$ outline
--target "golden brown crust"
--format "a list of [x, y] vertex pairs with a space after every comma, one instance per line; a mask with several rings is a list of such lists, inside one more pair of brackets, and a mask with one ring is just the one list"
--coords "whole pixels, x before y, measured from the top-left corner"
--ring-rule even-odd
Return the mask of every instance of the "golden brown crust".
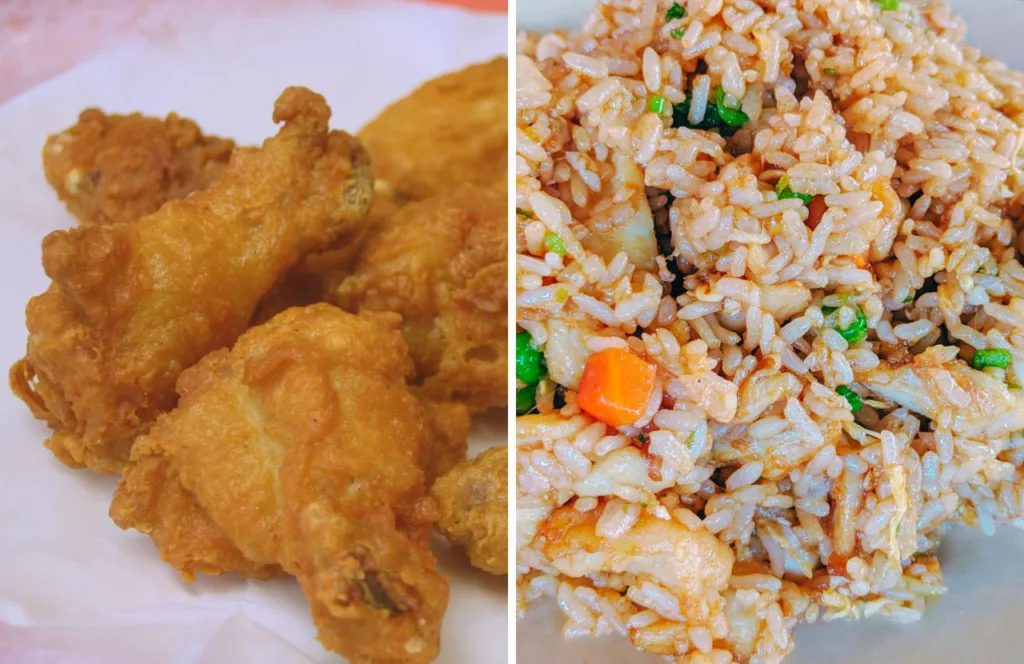
[[507, 258], [506, 202], [504, 189], [461, 186], [451, 192], [406, 207], [369, 234], [351, 274], [343, 280], [331, 299], [349, 311], [391, 311], [403, 316], [402, 330], [417, 368], [419, 393], [432, 400], [465, 403], [472, 411], [503, 406], [507, 403]]
[[508, 548], [508, 449], [503, 446], [488, 449], [472, 460], [462, 462], [434, 483], [430, 493], [439, 506], [439, 518], [435, 528], [454, 545], [464, 548], [472, 565], [484, 571], [498, 575], [507, 574]]
[[429, 80], [406, 97], [392, 104], [358, 133], [373, 158], [375, 175], [393, 189], [400, 202], [422, 200], [450, 190], [455, 182], [490, 186], [507, 185], [507, 108], [507, 58], [501, 57]]
[[[498, 58], [432, 79], [386, 109], [359, 133], [371, 156], [376, 179], [374, 201], [367, 218], [367, 228], [376, 228], [398, 214], [405, 205], [451, 191], [462, 183], [507, 189], [507, 59]], [[347, 244], [310, 256], [286, 276], [260, 307], [256, 322], [264, 321], [290, 306], [300, 306], [332, 299], [330, 295], [351, 270], [359, 247]]]
[[448, 585], [436, 569], [428, 544], [435, 508], [427, 496], [420, 461], [431, 441], [423, 410], [404, 383], [413, 368], [393, 316], [353, 316], [327, 304], [289, 310], [242, 335], [232, 350], [212, 353], [182, 375], [177, 385], [182, 397], [176, 410], [161, 417], [149, 433], [138, 440], [110, 508], [116, 524], [150, 534], [165, 559], [189, 579], [196, 573], [238, 572], [262, 577], [281, 569], [297, 577], [308, 598], [322, 643], [355, 663], [425, 663], [438, 654], [441, 619], [447, 605]]
[[358, 141], [343, 132], [328, 132], [329, 109], [321, 96], [303, 88], [288, 88], [276, 102], [273, 119], [286, 125], [260, 148], [238, 148], [220, 179], [185, 199], [168, 202], [155, 213], [132, 224], [90, 225], [50, 234], [43, 242], [43, 266], [53, 282], [47, 292], [30, 300], [26, 316], [30, 334], [26, 362], [15, 377], [14, 390], [55, 429], [48, 445], [63, 462], [108, 473], [119, 472], [134, 438], [177, 402], [173, 386], [179, 374], [210, 351], [231, 344], [248, 324], [259, 301], [288, 270], [309, 253], [360, 233], [373, 186], [367, 156]]
[[422, 402], [431, 436], [431, 443], [428, 455], [423, 463], [428, 485], [466, 458], [471, 419], [468, 409], [462, 403], [434, 402], [423, 398]]
[[81, 113], [76, 124], [48, 138], [42, 153], [44, 171], [48, 181], [71, 212], [83, 223], [105, 224], [134, 222], [156, 211], [167, 201], [183, 198], [192, 192], [209, 186], [225, 169], [234, 146], [233, 141], [203, 134], [197, 124], [173, 113], [162, 119], [138, 114], [110, 115], [92, 107]]

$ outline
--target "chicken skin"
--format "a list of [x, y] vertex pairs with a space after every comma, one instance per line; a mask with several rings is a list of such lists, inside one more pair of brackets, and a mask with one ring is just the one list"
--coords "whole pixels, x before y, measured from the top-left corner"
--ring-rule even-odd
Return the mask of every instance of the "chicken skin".
[[403, 316], [402, 330], [417, 368], [418, 393], [435, 400], [461, 402], [474, 411], [507, 404], [507, 225], [505, 189], [466, 186], [419, 203], [411, 204], [369, 233], [351, 274], [344, 278], [331, 299], [348, 311], [391, 311]]
[[43, 241], [43, 266], [52, 283], [47, 292], [30, 300], [26, 313], [29, 336], [26, 356], [10, 369], [11, 389], [54, 431], [46, 446], [66, 465], [117, 474], [128, 459], [132, 441], [178, 401], [173, 387], [179, 375], [209, 352], [230, 345], [247, 327], [258, 304], [276, 282], [307, 254], [360, 235], [373, 188], [368, 156], [356, 139], [340, 131], [328, 131], [330, 110], [322, 96], [301, 87], [287, 88], [275, 104], [274, 120], [285, 125], [259, 148], [237, 148], [222, 175], [209, 186], [184, 199], [170, 201], [154, 213], [132, 224], [90, 225], [52, 233]]
[[[375, 196], [367, 221], [368, 228], [383, 226], [408, 204], [449, 192], [461, 183], [505, 188], [507, 181], [507, 58], [501, 57], [432, 79], [390, 106], [361, 130], [358, 136], [370, 152], [375, 176]], [[331, 299], [330, 294], [353, 268], [358, 247], [348, 245], [310, 256], [292, 271], [267, 298], [257, 314], [257, 321], [264, 321], [287, 308]]]
[[413, 367], [393, 316], [373, 314], [358, 317], [326, 304], [288, 310], [242, 335], [231, 350], [217, 350], [183, 373], [178, 382], [181, 402], [137, 441], [109, 511], [117, 525], [149, 534], [164, 558], [186, 578], [231, 571], [261, 578], [283, 571], [296, 577], [308, 597], [321, 642], [355, 664], [422, 663], [434, 659], [440, 648], [440, 623], [448, 601], [448, 583], [436, 570], [428, 545], [435, 509], [426, 492], [422, 462], [430, 447], [430, 429], [423, 409], [405, 385]]
[[396, 101], [358, 133], [372, 157], [376, 176], [390, 197], [400, 203], [422, 200], [450, 190], [453, 183], [466, 183], [489, 186], [505, 185], [507, 181], [507, 80], [507, 58], [499, 57], [428, 81], [403, 99]]
[[42, 153], [44, 170], [47, 180], [74, 216], [83, 224], [109, 224], [136, 221], [155, 212], [167, 201], [183, 198], [194, 191], [206, 188], [224, 172], [234, 147], [233, 141], [203, 134], [194, 122], [172, 113], [163, 119], [138, 114], [110, 115], [92, 107], [81, 113], [76, 124], [48, 139]]
[[453, 544], [464, 548], [472, 565], [491, 574], [502, 575], [507, 574], [508, 548], [508, 485], [507, 481], [508, 461], [508, 447], [501, 446], [488, 449], [472, 460], [462, 462], [435, 482], [431, 488], [431, 496], [437, 501], [440, 513], [436, 529]]

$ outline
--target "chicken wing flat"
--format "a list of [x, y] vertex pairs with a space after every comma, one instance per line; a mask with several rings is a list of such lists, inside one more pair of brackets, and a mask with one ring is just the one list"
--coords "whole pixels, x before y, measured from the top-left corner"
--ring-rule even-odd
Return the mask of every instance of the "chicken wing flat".
[[328, 132], [330, 110], [322, 97], [304, 88], [289, 88], [276, 100], [274, 120], [285, 125], [259, 148], [236, 148], [226, 170], [210, 186], [182, 200], [169, 201], [155, 213], [131, 224], [89, 225], [50, 234], [43, 242], [43, 267], [53, 283], [45, 293], [32, 299], [27, 308], [28, 354], [10, 370], [11, 387], [54, 432], [46, 445], [66, 464], [116, 474], [127, 460], [132, 440], [177, 402], [174, 385], [179, 374], [210, 351], [230, 345], [246, 328], [261, 297], [305, 255], [359, 234], [373, 188], [368, 156], [356, 139], [343, 132]]
[[429, 429], [423, 409], [405, 385], [413, 368], [393, 315], [354, 316], [325, 303], [289, 310], [243, 334], [230, 352], [224, 349], [212, 353], [179, 377], [180, 404], [138, 439], [109, 511], [117, 525], [149, 534], [165, 559], [189, 580], [197, 573], [239, 572], [260, 578], [282, 570], [297, 577], [309, 601], [322, 643], [355, 663], [426, 663], [440, 651], [440, 623], [447, 606], [448, 586], [427, 546], [436, 509], [427, 495], [421, 463], [429, 445]]
[[506, 200], [504, 189], [463, 185], [449, 193], [407, 206], [368, 235], [351, 274], [343, 279], [331, 299], [348, 311], [391, 311], [403, 317], [402, 330], [417, 368], [419, 394], [437, 400], [464, 403], [473, 411], [507, 404], [507, 259]]
[[508, 449], [502, 446], [488, 449], [472, 460], [462, 462], [434, 483], [430, 492], [439, 507], [440, 515], [436, 526], [438, 531], [453, 544], [464, 548], [473, 566], [496, 575], [508, 574], [508, 546]]
[[77, 123], [60, 133], [50, 136], [43, 149], [43, 165], [46, 178], [73, 215], [82, 223], [106, 224], [135, 221], [155, 212], [167, 201], [183, 198], [192, 192], [209, 186], [225, 169], [234, 146], [233, 141], [203, 134], [196, 123], [172, 113], [163, 119], [136, 114], [124, 115], [109, 115], [93, 107], [82, 112]]
[[375, 174], [384, 186], [393, 190], [392, 196], [400, 201], [425, 199], [451, 189], [453, 183], [489, 185], [506, 185], [508, 133], [507, 58], [501, 57], [430, 80], [405, 98], [394, 103], [360, 131], [359, 135], [373, 158]]

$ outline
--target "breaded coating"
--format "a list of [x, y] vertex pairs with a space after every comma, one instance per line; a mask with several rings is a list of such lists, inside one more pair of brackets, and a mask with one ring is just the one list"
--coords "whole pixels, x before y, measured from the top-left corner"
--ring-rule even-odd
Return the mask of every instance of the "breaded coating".
[[369, 234], [352, 273], [343, 280], [331, 299], [349, 311], [392, 311], [403, 317], [402, 330], [416, 365], [421, 394], [438, 401], [457, 401], [476, 411], [507, 404], [507, 220], [505, 189], [462, 186], [449, 193], [406, 207]]
[[[464, 183], [498, 187], [507, 192], [507, 59], [502, 57], [430, 80], [385, 110], [362, 130], [359, 136], [371, 154], [375, 179], [375, 197], [366, 225], [372, 229], [392, 218], [407, 204], [447, 192]], [[264, 321], [287, 308], [331, 299], [330, 294], [351, 270], [356, 253], [347, 246], [310, 256], [285, 277], [260, 307], [256, 321]]]
[[488, 449], [472, 460], [464, 461], [434, 483], [430, 493], [439, 506], [440, 515], [435, 528], [454, 545], [464, 548], [472, 565], [491, 574], [502, 575], [507, 574], [508, 546], [508, 448], [503, 446]]
[[212, 185], [182, 200], [170, 201], [153, 214], [131, 224], [89, 225], [50, 234], [43, 242], [43, 267], [53, 283], [45, 293], [32, 299], [27, 306], [28, 355], [13, 366], [9, 375], [13, 391], [55, 431], [46, 444], [63, 463], [107, 473], [118, 473], [127, 460], [132, 440], [178, 401], [173, 387], [179, 374], [212, 350], [228, 346], [246, 329], [262, 296], [305, 255], [359, 234], [373, 188], [368, 156], [356, 139], [345, 133], [328, 131], [330, 110], [321, 96], [305, 88], [287, 88], [276, 102], [273, 119], [285, 125], [259, 148], [236, 148], [227, 169]]
[[428, 485], [466, 459], [471, 420], [469, 412], [464, 404], [449, 402], [436, 402], [421, 398], [432, 440], [429, 454], [424, 465]]
[[454, 183], [506, 186], [507, 182], [508, 113], [507, 74], [507, 58], [498, 58], [432, 79], [404, 98], [392, 104], [358, 133], [371, 155], [376, 177], [392, 189], [397, 200], [422, 200], [450, 190]]
[[287, 311], [242, 335], [231, 350], [216, 350], [179, 376], [179, 407], [160, 418], [148, 433], [138, 439], [112, 502], [110, 515], [119, 526], [149, 533], [164, 559], [190, 581], [198, 573], [238, 572], [259, 578], [281, 570], [296, 577], [307, 595], [322, 644], [355, 664], [426, 663], [439, 652], [441, 619], [447, 607], [448, 585], [429, 550], [430, 526], [437, 512], [426, 492], [421, 460], [429, 443], [429, 430], [422, 407], [405, 386], [413, 367], [392, 315], [350, 315], [326, 303]]
[[107, 224], [136, 221], [155, 212], [167, 201], [183, 198], [192, 192], [209, 186], [225, 169], [234, 146], [233, 141], [203, 134], [196, 123], [172, 113], [163, 119], [138, 114], [108, 115], [99, 109], [91, 108], [81, 112], [77, 123], [60, 133], [48, 137], [42, 153], [44, 171], [48, 181], [73, 215], [82, 223]]

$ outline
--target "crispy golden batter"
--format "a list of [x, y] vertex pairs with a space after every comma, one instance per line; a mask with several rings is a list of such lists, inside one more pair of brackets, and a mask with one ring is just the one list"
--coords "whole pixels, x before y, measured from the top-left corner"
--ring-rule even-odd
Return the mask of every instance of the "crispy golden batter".
[[[429, 81], [384, 111], [361, 131], [359, 136], [371, 154], [376, 181], [374, 202], [367, 218], [367, 226], [374, 229], [399, 212], [405, 204], [448, 192], [460, 184], [468, 183], [507, 188], [507, 59], [498, 58]], [[256, 321], [264, 321], [287, 308], [331, 299], [330, 294], [350, 271], [357, 252], [348, 247], [341, 247], [309, 257], [287, 275], [260, 307]]]
[[506, 200], [503, 189], [462, 186], [445, 195], [407, 206], [368, 236], [352, 273], [341, 282], [332, 299], [348, 311], [391, 311], [403, 316], [402, 330], [416, 364], [420, 393], [435, 400], [463, 402], [474, 411], [507, 404], [507, 255]]
[[421, 398], [432, 440], [429, 454], [423, 463], [428, 485], [466, 458], [471, 419], [468, 409], [463, 404], [448, 402], [436, 402]]
[[137, 441], [110, 508], [117, 525], [150, 534], [165, 559], [189, 580], [197, 573], [237, 572], [262, 577], [281, 569], [297, 577], [309, 600], [321, 642], [354, 663], [429, 662], [439, 652], [440, 624], [448, 599], [448, 583], [437, 571], [428, 544], [435, 508], [427, 495], [420, 463], [430, 441], [424, 411], [404, 383], [413, 368], [393, 316], [371, 315], [356, 317], [325, 303], [287, 311], [242, 335], [231, 351], [216, 350], [179, 377], [180, 404]]
[[245, 330], [261, 297], [306, 254], [360, 233], [373, 186], [367, 156], [359, 143], [345, 132], [328, 132], [330, 110], [321, 96], [304, 88], [289, 88], [277, 99], [273, 119], [285, 123], [276, 137], [267, 140], [261, 148], [237, 148], [220, 179], [185, 199], [167, 202], [159, 211], [132, 224], [90, 225], [50, 234], [43, 242], [43, 266], [53, 282], [47, 292], [31, 300], [26, 310], [29, 335], [27, 356], [11, 368], [11, 387], [55, 432], [46, 445], [67, 465], [117, 473], [127, 460], [132, 439], [176, 403], [174, 384], [181, 372], [212, 350], [229, 345]]
[[406, 97], [394, 103], [360, 131], [359, 136], [371, 154], [376, 177], [394, 190], [398, 200], [421, 200], [450, 190], [455, 183], [505, 186], [507, 181], [507, 111], [507, 58], [500, 57], [430, 80]]
[[461, 463], [434, 483], [430, 493], [439, 505], [440, 514], [436, 527], [451, 543], [464, 548], [472, 565], [489, 573], [500, 575], [507, 574], [508, 530], [508, 488], [507, 484], [508, 452], [507, 447], [495, 447], [485, 451], [474, 459]]
[[76, 124], [48, 139], [43, 150], [43, 165], [46, 178], [73, 215], [83, 223], [105, 224], [136, 221], [156, 211], [167, 201], [183, 198], [193, 191], [209, 186], [225, 169], [234, 146], [233, 141], [203, 134], [195, 123], [172, 113], [163, 119], [138, 114], [110, 115], [93, 108], [82, 111]]

